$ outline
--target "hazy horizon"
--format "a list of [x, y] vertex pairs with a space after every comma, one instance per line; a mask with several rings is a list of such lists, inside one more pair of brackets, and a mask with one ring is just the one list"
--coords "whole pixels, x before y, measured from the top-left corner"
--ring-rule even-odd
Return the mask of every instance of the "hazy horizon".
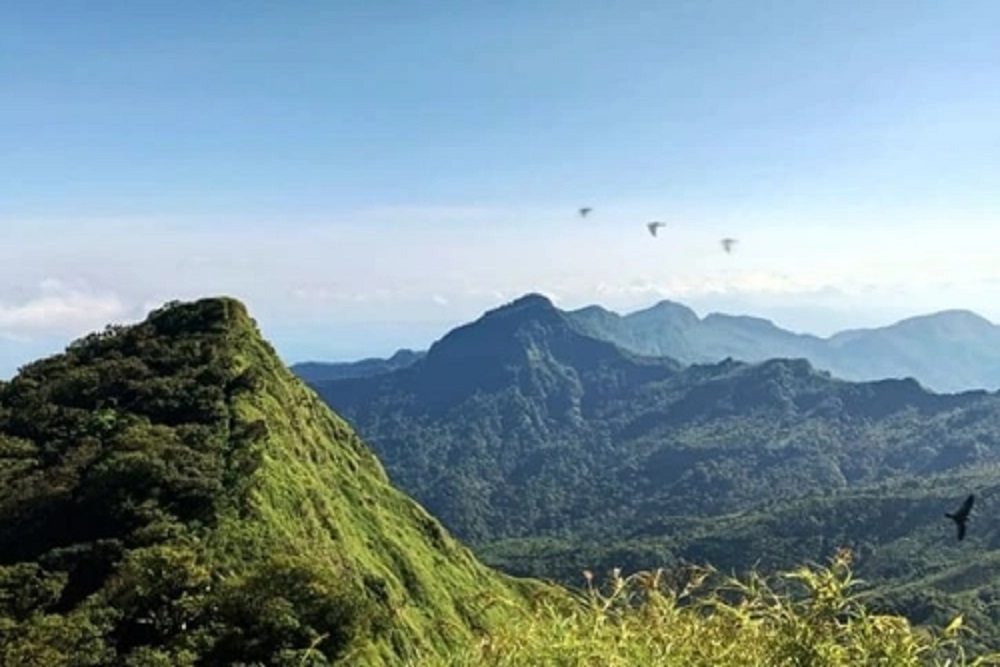
[[[853, 326], [837, 327], [824, 331], [790, 327], [772, 313], [782, 313], [781, 307], [771, 308], [771, 314], [763, 312], [749, 312], [709, 307], [698, 308], [684, 302], [661, 298], [623, 308], [616, 308], [599, 302], [563, 303], [557, 295], [537, 290], [529, 290], [488, 304], [463, 319], [405, 323], [384, 322], [371, 324], [343, 324], [340, 331], [306, 330], [285, 330], [263, 321], [250, 309], [263, 333], [276, 347], [278, 353], [288, 365], [305, 362], [333, 362], [356, 361], [368, 358], [387, 358], [401, 349], [425, 350], [453, 329], [476, 320], [488, 311], [532, 293], [542, 293], [560, 310], [571, 311], [591, 306], [599, 306], [623, 316], [653, 307], [664, 301], [678, 303], [691, 309], [702, 319], [711, 314], [761, 317], [788, 331], [826, 338], [839, 332], [855, 329], [868, 329], [890, 326], [910, 317], [938, 314], [950, 309], [910, 313], [884, 321], [874, 312], [867, 318], [860, 318]], [[149, 313], [144, 310], [131, 317], [119, 317], [72, 336], [39, 338], [0, 337], [0, 379], [10, 379], [21, 365], [60, 352], [75, 339], [101, 329], [107, 324], [138, 322]], [[352, 348], [338, 347], [329, 340], [365, 339], [369, 344]], [[58, 298], [48, 301], [53, 308], [66, 307], [58, 305]], [[150, 309], [164, 305], [148, 303], [144, 307]], [[205, 297], [234, 295], [206, 294]]]
[[[351, 0], [340, 3], [175, 3], [165, 6], [22, 3], [0, 6], [0, 74], [7, 95], [0, 111], [0, 146], [6, 158], [0, 193], [0, 376], [110, 322], [133, 321], [164, 301], [227, 294], [243, 300], [287, 362], [384, 356], [401, 347], [424, 347], [449, 329], [525, 292], [544, 292], [565, 310], [596, 303], [622, 313], [670, 298], [696, 310], [761, 316], [793, 331], [825, 335], [844, 329], [887, 325], [909, 316], [961, 307], [1000, 322], [1000, 267], [993, 256], [1000, 239], [1000, 42], [995, 37], [1000, 5], [980, 0], [949, 6], [936, 2], [775, 3], [642, 1], [480, 5], [441, 0], [392, 8]], [[644, 226], [651, 219], [669, 223], [654, 239]], [[740, 240], [730, 255], [718, 246], [724, 236]]]

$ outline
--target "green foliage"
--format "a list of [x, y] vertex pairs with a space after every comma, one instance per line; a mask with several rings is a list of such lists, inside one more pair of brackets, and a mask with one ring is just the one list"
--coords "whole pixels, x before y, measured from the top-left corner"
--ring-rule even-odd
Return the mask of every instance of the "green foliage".
[[[830, 655], [902, 655], [921, 638], [896, 619], [897, 640], [842, 638], [831, 628], [836, 619], [799, 605], [779, 623], [733, 624], [723, 607], [700, 607], [649, 588], [623, 594], [640, 577], [617, 579], [612, 595], [574, 598], [555, 586], [505, 576], [482, 565], [435, 518], [392, 486], [379, 461], [352, 429], [282, 366], [238, 301], [209, 298], [192, 304], [170, 304], [135, 326], [114, 328], [78, 341], [64, 353], [32, 364], [0, 391], [0, 665], [79, 667], [321, 665], [552, 664], [557, 661], [613, 663], [621, 657], [694, 656], [714, 628], [721, 628], [713, 657], [736, 651], [742, 641], [756, 641], [778, 656], [793, 650], [830, 650]], [[544, 425], [549, 413], [584, 419], [583, 395], [559, 389], [577, 372], [560, 362], [524, 379], [527, 394], [511, 395], [518, 412], [503, 417], [526, 421], [522, 434]], [[602, 362], [587, 367], [588, 376], [628, 386], [640, 377], [674, 374], [671, 364], [620, 369]], [[530, 390], [550, 396], [543, 409], [531, 410]], [[448, 386], [445, 396], [463, 395], [468, 384]], [[555, 347], [572, 355], [571, 337]], [[784, 640], [804, 635], [803, 649]], [[958, 582], [978, 573], [951, 573]]]
[[625, 578], [615, 569], [606, 588], [595, 587], [588, 571], [587, 588], [568, 603], [547, 601], [531, 614], [512, 610], [515, 620], [465, 657], [465, 664], [498, 666], [517, 665], [590, 665], [617, 666], [644, 665], [725, 667], [771, 665], [829, 666], [884, 665], [899, 667], [922, 665], [1000, 665], [1000, 653], [969, 660], [956, 639], [968, 631], [956, 616], [943, 632], [917, 631], [903, 617], [874, 613], [854, 591], [855, 584], [848, 552], [841, 552], [825, 567], [802, 567], [767, 578], [754, 571], [743, 577], [722, 576], [710, 568], [694, 567], [638, 572]]
[[65, 353], [33, 363], [0, 389], [0, 665], [210, 665], [393, 664], [447, 654], [499, 620], [493, 613], [478, 611], [472, 603], [486, 593], [517, 599], [541, 585], [509, 579], [482, 566], [425, 511], [391, 486], [380, 463], [358, 437], [282, 365], [239, 303], [230, 299], [209, 299], [189, 304], [169, 304], [136, 326], [110, 328], [71, 344]]
[[0, 616], [0, 664], [28, 667], [95, 667], [113, 664], [114, 652], [105, 640], [113, 625], [114, 613], [110, 610], [100, 610], [85, 608], [65, 614], [35, 612], [21, 621], [15, 621], [8, 617]]
[[[955, 545], [953, 527], [942, 514], [975, 489], [984, 508], [996, 497], [1000, 431], [1000, 396], [983, 392], [936, 396], [910, 380], [853, 383], [834, 379], [803, 360], [772, 360], [755, 365], [732, 361], [681, 368], [669, 361], [637, 358], [582, 332], [579, 324], [540, 298], [525, 298], [448, 334], [420, 361], [403, 370], [374, 377], [316, 384], [319, 393], [371, 443], [393, 479], [491, 564], [518, 575], [548, 577], [575, 586], [582, 568], [621, 566], [632, 572], [688, 560], [741, 571], [758, 562], [767, 571], [825, 557], [842, 543], [859, 548], [859, 572], [877, 584], [886, 607], [934, 623], [958, 608], [990, 627], [999, 621], [977, 596], [992, 583], [986, 565], [1000, 554], [1000, 533], [990, 525], [974, 526], [964, 544]], [[941, 592], [944, 596], [907, 605], [907, 585]]]
[[848, 666], [861, 665], [941, 665], [1000, 665], [1000, 653], [969, 660], [957, 639], [968, 631], [959, 615], [942, 631], [917, 631], [902, 617], [875, 613], [856, 592], [849, 552], [841, 551], [824, 567], [801, 567], [769, 577], [751, 571], [746, 577], [723, 576], [711, 568], [691, 567], [639, 572], [624, 578], [616, 569], [603, 589], [593, 585], [593, 575], [587, 571], [587, 588], [569, 600], [547, 600], [529, 614], [511, 605], [512, 622], [450, 664], [505, 665], [663, 665], [719, 667], [754, 665]]

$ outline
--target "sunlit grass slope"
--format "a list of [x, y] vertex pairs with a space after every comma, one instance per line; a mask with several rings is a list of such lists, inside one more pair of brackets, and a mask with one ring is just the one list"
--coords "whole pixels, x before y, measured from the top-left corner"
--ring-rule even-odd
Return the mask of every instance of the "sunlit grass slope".
[[228, 513], [215, 539], [229, 551], [240, 554], [253, 545], [271, 545], [312, 563], [313, 567], [340, 569], [345, 575], [363, 581], [382, 618], [377, 641], [359, 648], [354, 659], [419, 660], [448, 653], [475, 642], [475, 634], [492, 626], [500, 616], [484, 612], [493, 596], [522, 602], [524, 593], [541, 585], [516, 581], [481, 565], [467, 548], [456, 541], [421, 506], [391, 486], [378, 460], [352, 429], [277, 360], [269, 345], [244, 325], [233, 330], [244, 339], [235, 344], [240, 354], [233, 357], [238, 374], [254, 369], [257, 391], [249, 392], [233, 404], [233, 414], [239, 423], [262, 424], [266, 430], [260, 449], [263, 464], [249, 477], [247, 511], [254, 517], [254, 534], [247, 545], [246, 517]]
[[502, 623], [510, 608], [488, 605], [496, 597], [522, 605], [532, 589], [553, 590], [537, 583], [518, 581], [484, 567], [416, 503], [391, 486], [379, 462], [353, 431], [283, 366], [239, 301], [221, 298], [165, 306], [139, 325], [112, 329], [74, 343], [65, 353], [30, 365], [0, 389], [0, 665], [121, 665], [422, 664], [474, 645], [483, 632]]

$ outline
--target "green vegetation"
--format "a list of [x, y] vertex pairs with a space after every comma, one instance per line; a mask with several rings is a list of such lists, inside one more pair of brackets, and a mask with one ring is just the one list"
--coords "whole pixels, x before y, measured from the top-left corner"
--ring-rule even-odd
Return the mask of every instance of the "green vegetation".
[[398, 664], [453, 653], [497, 622], [497, 612], [481, 609], [480, 599], [493, 594], [516, 602], [542, 585], [514, 580], [484, 568], [423, 509], [390, 485], [378, 461], [349, 427], [282, 366], [238, 301], [214, 299], [156, 310], [145, 323], [88, 336], [60, 355], [29, 365], [0, 392], [0, 665], [120, 665], [351, 664]]
[[[609, 590], [596, 590], [589, 575], [583, 592], [501, 574], [481, 564], [423, 508], [391, 486], [378, 460], [353, 431], [278, 361], [239, 301], [207, 298], [191, 304], [169, 304], [136, 326], [110, 328], [76, 342], [63, 354], [28, 365], [12, 382], [0, 384], [0, 665], [72, 667], [403, 665], [734, 665], [973, 664], [962, 653], [971, 636], [962, 617], [948, 617], [945, 633], [912, 627], [902, 618], [877, 613], [851, 594], [852, 577], [845, 552], [827, 568], [803, 568], [769, 580], [756, 573], [737, 579], [697, 566], [613, 576]], [[635, 373], [676, 373], [674, 365], [651, 364]], [[462, 393], [468, 385], [455, 384], [444, 391]]]
[[1000, 665], [1000, 653], [968, 660], [960, 639], [972, 633], [959, 614], [941, 631], [915, 628], [898, 616], [875, 613], [866, 605], [851, 571], [849, 552], [840, 551], [826, 567], [803, 567], [768, 578], [754, 572], [743, 578], [720, 576], [715, 570], [696, 567], [638, 572], [626, 577], [615, 571], [603, 591], [588, 581], [586, 590], [569, 603], [553, 603], [525, 616], [489, 638], [471, 664], [495, 666], [536, 665], [596, 665], [618, 667], [638, 665], [726, 667], [772, 665], [848, 666], [863, 665], [890, 665], [897, 667], [921, 665]]
[[[874, 583], [883, 607], [905, 613], [916, 622], [940, 623], [961, 609], [980, 626], [998, 630], [984, 638], [1000, 648], [1000, 624], [992, 566], [1000, 557], [1000, 534], [993, 521], [975, 519], [1000, 497], [1000, 396], [983, 392], [936, 396], [910, 380], [855, 383], [834, 379], [803, 360], [773, 360], [756, 365], [731, 361], [685, 368], [672, 361], [636, 357], [591, 336], [542, 297], [527, 297], [446, 335], [422, 360], [403, 370], [372, 378], [316, 384], [325, 400], [353, 423], [382, 459], [393, 481], [416, 498], [489, 563], [516, 574], [554, 578], [575, 586], [582, 568], [645, 570], [687, 561], [743, 571], [756, 563], [770, 571], [824, 558], [844, 544], [859, 550], [858, 573]], [[944, 514], [973, 490], [979, 497], [968, 539], [959, 544]]]

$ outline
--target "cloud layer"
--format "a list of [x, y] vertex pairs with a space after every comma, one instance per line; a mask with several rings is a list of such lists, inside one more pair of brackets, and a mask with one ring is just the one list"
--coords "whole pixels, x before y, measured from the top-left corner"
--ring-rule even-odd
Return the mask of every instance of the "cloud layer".
[[[290, 224], [274, 222], [54, 221], [44, 225], [15, 225], [24, 230], [16, 246], [0, 247], [0, 341], [69, 340], [112, 323], [136, 319], [168, 300], [228, 294], [246, 302], [264, 330], [291, 359], [300, 357], [298, 340], [312, 340], [319, 356], [326, 347], [380, 355], [392, 351], [373, 347], [375, 339], [422, 346], [430, 335], [475, 318], [485, 310], [530, 291], [545, 293], [566, 309], [597, 303], [621, 312], [647, 307], [663, 298], [683, 302], [701, 312], [718, 310], [772, 317], [781, 325], [816, 333], [889, 322], [907, 315], [954, 307], [971, 308], [994, 320], [1000, 319], [995, 297], [1000, 271], [990, 252], [1000, 241], [1000, 230], [976, 221], [872, 222], [850, 226], [816, 222], [805, 227], [756, 221], [737, 226], [706, 220], [677, 220], [656, 239], [641, 224], [647, 211], [616, 212], [603, 207], [583, 220], [574, 211], [532, 210], [515, 211], [401, 207], [363, 210], [347, 220]], [[731, 255], [721, 251], [717, 240], [723, 236], [738, 236], [741, 243]], [[422, 331], [420, 340], [406, 340], [406, 331]]]
[[72, 286], [56, 279], [47, 279], [38, 285], [35, 294], [18, 302], [0, 300], [0, 333], [7, 337], [15, 339], [28, 339], [34, 337], [65, 336], [76, 336], [135, 315], [135, 310], [124, 303], [121, 298], [112, 292], [91, 290], [85, 287]]

